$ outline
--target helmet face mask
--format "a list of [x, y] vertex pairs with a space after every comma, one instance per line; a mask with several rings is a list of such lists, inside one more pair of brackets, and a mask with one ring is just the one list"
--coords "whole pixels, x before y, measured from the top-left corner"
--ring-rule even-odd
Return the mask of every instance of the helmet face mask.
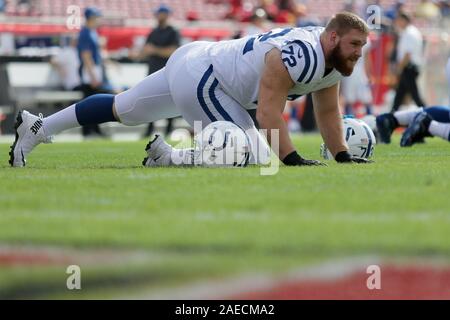
[[[368, 159], [373, 156], [374, 151], [374, 147], [376, 143], [376, 139], [374, 134], [371, 128], [363, 121], [351, 118], [344, 118], [343, 121], [344, 137], [349, 148], [349, 152], [352, 156], [364, 158]], [[322, 143], [320, 150], [321, 155], [324, 159], [329, 160], [333, 159], [333, 156], [324, 143]]]

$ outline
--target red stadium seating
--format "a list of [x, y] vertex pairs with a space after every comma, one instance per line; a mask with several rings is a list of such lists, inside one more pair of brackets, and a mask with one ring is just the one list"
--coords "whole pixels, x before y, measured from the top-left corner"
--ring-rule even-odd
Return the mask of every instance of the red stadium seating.
[[[66, 17], [66, 7], [73, 4], [83, 9], [87, 6], [95, 6], [101, 9], [106, 17], [110, 16], [131, 19], [151, 19], [153, 15], [153, 11], [162, 3], [169, 5], [173, 10], [173, 18], [176, 20], [186, 20], [188, 13], [195, 12], [200, 20], [211, 21], [218, 20], [222, 20], [229, 8], [227, 1], [195, 0], [129, 0], [125, 1], [121, 0], [29, 0], [34, 3], [34, 9], [29, 14], [33, 16], [38, 15], [44, 17]], [[322, 19], [329, 17], [331, 12], [336, 12], [342, 9], [345, 1], [327, 0], [311, 0], [306, 2], [308, 14], [312, 17]], [[22, 8], [17, 6], [17, 0], [7, 0], [7, 4], [5, 12], [9, 16], [21, 16], [26, 15]], [[406, 2], [406, 7], [407, 11], [413, 11], [421, 0], [411, 0]], [[250, 9], [254, 8], [257, 4], [258, 0], [243, 1], [245, 8]], [[381, 5], [385, 8], [391, 7], [397, 0], [382, 0]]]

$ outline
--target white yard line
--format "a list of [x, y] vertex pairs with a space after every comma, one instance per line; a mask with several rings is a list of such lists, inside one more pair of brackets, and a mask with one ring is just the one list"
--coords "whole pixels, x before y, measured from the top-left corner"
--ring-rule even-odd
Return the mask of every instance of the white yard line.
[[272, 273], [244, 274], [221, 279], [209, 280], [204, 280], [181, 286], [158, 290], [156, 293], [153, 288], [152, 292], [146, 293], [141, 293], [118, 297], [118, 299], [173, 300], [215, 300], [238, 295], [243, 293], [263, 291], [273, 288], [281, 284], [295, 282], [303, 280], [330, 280], [345, 277], [355, 272], [365, 272], [368, 266], [381, 263], [381, 258], [368, 256], [363, 257], [333, 260], [317, 265], [310, 266], [293, 270], [283, 274], [276, 275]]
[[366, 274], [368, 266], [375, 265], [382, 267], [384, 266], [405, 267], [443, 269], [448, 269], [450, 265], [450, 259], [445, 257], [439, 258], [429, 258], [425, 259], [420, 257], [414, 258], [381, 258], [377, 256], [365, 256], [361, 257], [354, 257], [331, 260], [320, 264], [307, 266], [289, 271], [278, 275], [271, 273], [245, 274], [219, 279], [203, 280], [180, 286], [164, 289], [157, 290], [153, 289], [149, 292], [143, 292], [116, 297], [120, 299], [171, 300], [219, 300], [254, 292], [262, 292], [277, 288], [287, 283], [287, 285], [304, 281], [325, 281], [338, 280], [356, 274]]
[[44, 258], [59, 264], [74, 264], [86, 266], [113, 266], [159, 260], [163, 257], [161, 254], [154, 253], [150, 251], [140, 250], [101, 249], [91, 249], [93, 248], [80, 249], [65, 247], [48, 246], [18, 245], [10, 245], [0, 244], [0, 256], [7, 257], [7, 256], [16, 257], [19, 259], [24, 257], [32, 261], [34, 256], [38, 260]]
[[[446, 257], [425, 258], [421, 257], [393, 258], [382, 258], [378, 256], [362, 256], [330, 260], [323, 263], [305, 266], [281, 273], [248, 273], [220, 278], [200, 280], [177, 286], [158, 288], [153, 287], [143, 290], [138, 290], [117, 296], [116, 299], [183, 300], [212, 300], [223, 299], [248, 293], [269, 291], [274, 288], [304, 281], [326, 281], [342, 279], [356, 273], [365, 274], [368, 267], [372, 265], [396, 267], [404, 267], [444, 269], [448, 269], [450, 265], [450, 259]], [[0, 244], [0, 256], [24, 257], [28, 259], [19, 264], [23, 265], [35, 257], [45, 264], [45, 259], [63, 265], [68, 263], [94, 267], [125, 265], [150, 262], [164, 259], [164, 254], [143, 250], [100, 249], [94, 248], [78, 249], [78, 248], [32, 245], [16, 245]]]

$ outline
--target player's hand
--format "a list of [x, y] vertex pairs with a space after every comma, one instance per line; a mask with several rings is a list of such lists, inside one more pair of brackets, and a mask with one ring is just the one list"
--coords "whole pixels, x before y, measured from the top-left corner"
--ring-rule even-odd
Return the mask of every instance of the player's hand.
[[341, 151], [343, 152], [339, 152], [335, 157], [335, 160], [339, 163], [373, 163], [373, 161], [365, 158], [359, 157], [354, 156], [349, 153], [346, 151]]
[[310, 160], [302, 158], [301, 163], [297, 165], [302, 166], [326, 166], [328, 165], [322, 162], [317, 160]]
[[301, 156], [295, 151], [285, 157], [282, 162], [287, 166], [327, 166], [326, 164], [321, 162], [317, 160], [311, 160], [305, 159]]
[[375, 161], [371, 160], [364, 158], [352, 156], [351, 161], [354, 163], [372, 163]]

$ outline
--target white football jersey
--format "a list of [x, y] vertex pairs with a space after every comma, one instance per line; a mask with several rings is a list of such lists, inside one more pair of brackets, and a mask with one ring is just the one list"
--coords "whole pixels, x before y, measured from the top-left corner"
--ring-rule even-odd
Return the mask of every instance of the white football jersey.
[[240, 104], [249, 109], [256, 108], [259, 91], [259, 85], [264, 66], [266, 53], [274, 48], [278, 48], [282, 53], [282, 59], [292, 79], [296, 85], [289, 91], [288, 100], [292, 100], [309, 93], [335, 85], [342, 79], [342, 75], [334, 69], [326, 75], [324, 54], [320, 41], [320, 35], [323, 31], [324, 27], [308, 27], [306, 28], [297, 28], [275, 29], [259, 35], [245, 37], [240, 39], [217, 42], [208, 48], [208, 54], [212, 62], [215, 77], [219, 80], [225, 92], [237, 100]]

